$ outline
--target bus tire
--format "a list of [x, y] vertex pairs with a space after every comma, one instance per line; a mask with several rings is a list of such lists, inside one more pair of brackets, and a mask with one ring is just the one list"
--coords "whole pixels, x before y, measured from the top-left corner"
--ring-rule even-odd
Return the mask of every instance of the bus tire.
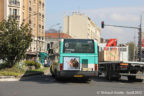
[[113, 77], [113, 80], [117, 81], [120, 80], [121, 76], [116, 76], [118, 77]]
[[58, 73], [56, 69], [55, 70], [55, 78], [57, 81], [61, 81], [61, 78], [60, 78]]
[[136, 81], [136, 76], [128, 76], [128, 81]]
[[86, 77], [82, 79], [85, 81], [91, 81], [91, 78], [90, 77]]
[[143, 79], [137, 79], [137, 82], [143, 82]]

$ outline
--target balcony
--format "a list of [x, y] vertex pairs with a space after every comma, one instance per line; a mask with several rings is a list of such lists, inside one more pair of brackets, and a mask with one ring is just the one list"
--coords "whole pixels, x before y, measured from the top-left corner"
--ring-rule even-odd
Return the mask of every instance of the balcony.
[[10, 15], [11, 18], [16, 19], [16, 21], [20, 21], [20, 16], [18, 15]]
[[15, 1], [9, 1], [9, 6], [12, 7], [20, 7], [20, 2], [18, 1], [13, 2]]

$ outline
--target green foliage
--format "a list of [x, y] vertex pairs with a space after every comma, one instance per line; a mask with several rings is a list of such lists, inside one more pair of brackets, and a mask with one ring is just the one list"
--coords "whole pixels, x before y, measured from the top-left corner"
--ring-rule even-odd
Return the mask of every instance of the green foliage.
[[29, 28], [28, 24], [26, 25], [23, 24], [19, 25], [17, 21], [14, 19], [12, 19], [11, 17], [7, 20], [3, 20], [0, 24], [0, 59], [2, 59], [6, 62], [7, 66], [7, 67], [11, 68], [12, 67], [18, 62], [25, 57], [26, 50], [28, 49], [32, 41], [31, 29]]
[[135, 58], [134, 54], [135, 56], [135, 43], [134, 42], [130, 42], [128, 43], [129, 49], [129, 61], [134, 61], [134, 56]]
[[54, 72], [57, 67], [59, 63], [55, 62], [53, 62], [50, 67], [51, 67], [51, 72]]
[[33, 73], [44, 72], [46, 70], [48, 70], [48, 67], [44, 67], [46, 68], [37, 69], [31, 70], [26, 71], [26, 73]]
[[23, 70], [16, 67], [18, 66], [14, 66], [11, 68], [7, 68], [0, 70], [0, 76], [19, 76], [24, 74], [25, 72], [25, 70]]
[[40, 63], [33, 61], [25, 61], [25, 65], [28, 66], [35, 66], [36, 69], [39, 69], [41, 65]]
[[0, 70], [3, 69], [8, 68], [8, 66], [7, 62], [3, 62], [5, 63], [1, 63], [0, 66]]

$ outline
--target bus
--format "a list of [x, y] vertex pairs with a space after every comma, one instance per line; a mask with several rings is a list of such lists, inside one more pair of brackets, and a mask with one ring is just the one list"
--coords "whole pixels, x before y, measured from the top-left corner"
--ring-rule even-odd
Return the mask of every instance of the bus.
[[50, 71], [52, 75], [53, 76], [57, 79], [64, 78], [82, 78], [87, 80], [91, 78], [89, 77], [93, 77], [98, 76], [98, 46], [96, 40], [88, 39], [61, 39], [60, 41], [52, 43], [48, 45], [49, 53], [49, 58], [51, 66], [50, 67]]

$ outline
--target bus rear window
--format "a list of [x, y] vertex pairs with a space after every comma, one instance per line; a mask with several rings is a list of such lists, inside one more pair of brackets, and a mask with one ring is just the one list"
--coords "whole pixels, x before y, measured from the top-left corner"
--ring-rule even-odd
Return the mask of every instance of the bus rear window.
[[66, 53], [94, 53], [94, 41], [92, 40], [87, 40], [73, 39], [65, 39], [64, 42], [64, 46], [63, 50], [64, 48], [63, 52]]

